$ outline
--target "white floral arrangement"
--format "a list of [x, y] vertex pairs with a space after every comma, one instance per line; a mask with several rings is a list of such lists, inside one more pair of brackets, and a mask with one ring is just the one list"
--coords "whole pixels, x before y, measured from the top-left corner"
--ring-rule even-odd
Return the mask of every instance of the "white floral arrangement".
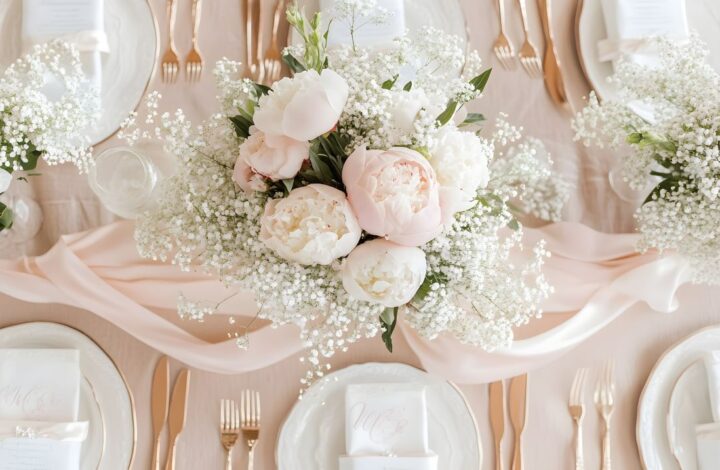
[[[20, 171], [32, 172], [41, 158], [49, 164], [74, 163], [82, 172], [86, 171], [91, 161], [91, 151], [89, 143], [83, 133], [95, 120], [99, 111], [97, 94], [89, 91], [77, 50], [64, 42], [53, 42], [34, 47], [30, 53], [20, 58], [6, 69], [0, 76], [0, 194], [6, 192], [14, 178], [13, 173]], [[12, 210], [0, 201], [0, 231], [12, 227]]]
[[[231, 286], [254, 291], [261, 317], [276, 325], [297, 324], [308, 349], [306, 358], [312, 365], [305, 382], [323, 375], [323, 359], [365, 337], [381, 334], [388, 349], [392, 351], [392, 335], [399, 315], [427, 339], [446, 333], [490, 351], [510, 344], [514, 328], [541, 314], [539, 305], [552, 291], [540, 269], [549, 255], [542, 243], [522, 254], [522, 229], [514, 210], [525, 209], [542, 218], [557, 219], [569, 191], [566, 183], [552, 175], [549, 158], [538, 141], [520, 141], [520, 131], [499, 118], [491, 137], [480, 137], [477, 127], [483, 116], [466, 112], [465, 105], [481, 95], [491, 71], [480, 72], [477, 54], [467, 56], [458, 39], [432, 29], [401, 38], [390, 49], [372, 51], [354, 46], [328, 48], [319, 15], [308, 21], [296, 7], [289, 7], [288, 19], [304, 40], [302, 45], [287, 48], [284, 59], [295, 74], [266, 87], [238, 77], [242, 65], [227, 60], [219, 62], [216, 72], [223, 111], [195, 129], [181, 113], [159, 115], [155, 94], [146, 121], [158, 123], [156, 133], [182, 162], [180, 171], [166, 182], [158, 206], [138, 220], [136, 237], [141, 254], [192, 269], [199, 265]], [[218, 307], [184, 298], [179, 308], [182, 315], [201, 321]], [[131, 141], [148, 136], [132, 116], [122, 134]], [[244, 325], [234, 333], [239, 345], [247, 347]], [[403, 79], [411, 69], [412, 79]]]
[[641, 65], [630, 61], [622, 61], [611, 79], [618, 91], [617, 99], [601, 102], [591, 93], [588, 106], [578, 114], [574, 124], [579, 138], [587, 143], [608, 144], [614, 149], [626, 144], [631, 150], [622, 154], [623, 176], [632, 188], [642, 191], [651, 181], [655, 186], [635, 214], [640, 234], [639, 251], [653, 249], [676, 252], [688, 259], [694, 271], [694, 281], [698, 283], [720, 284], [720, 77], [706, 61], [707, 50], [696, 36], [687, 43], [679, 43], [663, 38], [655, 38], [660, 63], [656, 66]]

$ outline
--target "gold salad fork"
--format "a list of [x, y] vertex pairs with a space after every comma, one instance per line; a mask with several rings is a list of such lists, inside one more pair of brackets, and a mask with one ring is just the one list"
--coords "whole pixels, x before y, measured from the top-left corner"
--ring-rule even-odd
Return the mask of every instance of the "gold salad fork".
[[279, 45], [279, 34], [280, 24], [285, 8], [285, 0], [278, 0], [274, 13], [272, 31], [271, 42], [265, 53], [264, 62], [265, 84], [270, 85], [280, 79], [282, 66], [282, 62], [281, 53]]
[[255, 445], [259, 437], [260, 427], [260, 397], [259, 393], [255, 391], [245, 390], [241, 396], [241, 405], [240, 409], [242, 434], [249, 448], [248, 470], [253, 470], [254, 466], [254, 453]]
[[611, 470], [611, 444], [610, 440], [611, 434], [611, 428], [610, 424], [611, 418], [614, 408], [614, 384], [613, 380], [614, 370], [614, 361], [608, 361], [604, 367], [600, 377], [599, 377], [594, 396], [594, 401], [598, 411], [602, 418], [604, 423], [602, 442], [602, 470]]
[[246, 64], [243, 70], [243, 78], [256, 79], [258, 68], [255, 62], [255, 49], [253, 46], [256, 36], [254, 32], [257, 26], [255, 22], [255, 11], [258, 0], [242, 0], [244, 4], [246, 42]]
[[220, 412], [221, 416], [220, 423], [221, 441], [223, 446], [226, 451], [226, 461], [225, 470], [232, 470], [232, 451], [240, 433], [240, 419], [238, 407], [234, 400], [221, 400]]
[[180, 65], [175, 46], [174, 33], [176, 13], [176, 7], [175, 0], [167, 0], [168, 41], [168, 45], [161, 62], [162, 77], [162, 81], [166, 83], [174, 83], [176, 80], [180, 69]]
[[538, 51], [531, 41], [528, 23], [526, 0], [517, 0], [520, 7], [522, 23], [525, 37], [523, 45], [521, 47], [519, 54], [520, 61], [523, 67], [532, 78], [538, 78], [542, 76], [542, 66]]
[[505, 32], [505, 0], [497, 0], [500, 31], [493, 46], [493, 50], [503, 68], [510, 70], [514, 69], [516, 65], [515, 58], [515, 51]]
[[583, 442], [582, 431], [582, 425], [584, 414], [584, 401], [583, 396], [585, 384], [589, 370], [583, 367], [576, 372], [571, 388], [569, 403], [569, 411], [571, 416], [575, 423], [576, 430], [575, 439], [575, 455], [576, 459], [575, 470], [584, 470]]
[[198, 38], [201, 14], [202, 0], [193, 0], [192, 7], [192, 19], [193, 23], [192, 40], [192, 48], [187, 57], [186, 62], [186, 78], [188, 81], [195, 82], [199, 81], [201, 77], [203, 69], [203, 60], [199, 50], [198, 42]]

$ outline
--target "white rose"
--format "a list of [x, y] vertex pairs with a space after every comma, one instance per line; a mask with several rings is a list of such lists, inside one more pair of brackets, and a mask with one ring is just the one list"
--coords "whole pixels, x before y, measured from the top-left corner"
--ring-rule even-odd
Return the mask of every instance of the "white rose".
[[425, 279], [427, 266], [425, 254], [420, 248], [397, 245], [384, 239], [375, 239], [360, 245], [352, 251], [344, 263], [342, 273], [343, 286], [350, 295], [357, 299], [381, 304], [387, 307], [397, 307], [410, 302]]
[[406, 134], [414, 134], [414, 123], [420, 110], [429, 106], [429, 100], [425, 93], [420, 89], [413, 89], [409, 91], [398, 91], [394, 93], [391, 107], [390, 109], [391, 123], [394, 128]]
[[3, 193], [8, 190], [9, 187], [12, 181], [12, 174], [3, 169], [0, 169], [0, 193]]
[[329, 265], [336, 259], [348, 255], [360, 240], [361, 228], [343, 192], [319, 183], [292, 190], [286, 198], [270, 200], [267, 204], [261, 222], [260, 240], [268, 247], [285, 259], [305, 265], [312, 265], [316, 264]]
[[445, 126], [439, 130], [434, 146], [430, 151], [431, 158], [430, 162], [435, 171], [440, 188], [440, 196], [444, 218], [468, 209], [474, 204], [478, 189], [486, 187], [489, 179], [488, 163], [493, 153], [493, 148], [491, 144], [470, 132], [463, 132], [453, 126]]
[[279, 135], [289, 137], [298, 141], [309, 141], [332, 130], [336, 125], [348, 99], [349, 88], [345, 80], [333, 70], [325, 69], [320, 74], [314, 70], [298, 73], [293, 78], [286, 77], [275, 83], [271, 92], [260, 98], [259, 105], [254, 114], [254, 125], [268, 135]]

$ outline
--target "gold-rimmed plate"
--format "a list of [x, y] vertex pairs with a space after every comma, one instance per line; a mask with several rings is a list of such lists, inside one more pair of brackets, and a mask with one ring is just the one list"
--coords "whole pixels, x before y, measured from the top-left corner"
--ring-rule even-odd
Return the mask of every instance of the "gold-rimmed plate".
[[80, 367], [83, 378], [80, 389], [79, 419], [89, 421], [89, 436], [82, 445], [80, 470], [114, 470], [130, 468], [134, 454], [136, 439], [135, 412], [132, 396], [123, 376], [109, 356], [91, 339], [78, 330], [61, 324], [45, 322], [32, 322], [6, 327], [0, 330], [0, 348], [42, 348], [77, 349], [80, 353]]
[[[154, 73], [159, 42], [157, 22], [149, 0], [104, 0], [105, 30], [111, 52], [102, 55], [102, 89], [101, 93], [102, 109], [101, 118], [88, 133], [91, 143], [95, 145], [107, 139], [116, 133], [123, 121], [138, 105], [142, 99]], [[21, 34], [22, 0], [2, 0], [0, 4], [0, 29], [2, 36], [0, 43], [0, 70], [4, 69], [22, 54]]]

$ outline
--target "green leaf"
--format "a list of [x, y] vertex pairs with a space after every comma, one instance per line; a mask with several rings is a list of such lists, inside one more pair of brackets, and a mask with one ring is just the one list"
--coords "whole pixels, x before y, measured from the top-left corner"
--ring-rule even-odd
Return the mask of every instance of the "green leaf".
[[485, 118], [483, 114], [479, 113], [468, 113], [468, 114], [466, 118], [460, 125], [460, 126], [464, 126], [476, 124], [485, 121]]
[[310, 162], [316, 176], [318, 176], [325, 184], [332, 185], [333, 181], [333, 174], [331, 169], [320, 157], [316, 152], [310, 151]]
[[663, 191], [672, 192], [679, 186], [679, 180], [672, 178], [667, 178], [658, 184], [651, 192], [644, 201], [643, 205], [648, 203], [652, 201], [656, 198], [661, 199]]
[[255, 90], [258, 97], [259, 98], [260, 96], [267, 95], [272, 89], [268, 86], [261, 84], [257, 83], [253, 83], [253, 86]]
[[491, 74], [492, 68], [485, 71], [479, 75], [470, 80], [470, 84], [479, 92], [483, 92], [484, 89], [487, 84]]
[[248, 138], [250, 134], [249, 128], [253, 125], [252, 121], [241, 115], [237, 115], [229, 118], [233, 124], [237, 135], [242, 138]]
[[287, 191], [287, 193], [290, 193], [292, 191], [294, 184], [294, 178], [290, 178], [286, 179], [283, 179], [282, 182], [284, 186]]
[[305, 71], [306, 67], [296, 58], [290, 53], [285, 53], [282, 58], [283, 60], [288, 66], [293, 73], [297, 73]]
[[11, 209], [1, 202], [0, 203], [0, 231], [11, 228], [13, 223], [13, 213]]
[[457, 109], [458, 105], [458, 101], [451, 100], [448, 104], [446, 108], [436, 119], [436, 123], [438, 127], [442, 127], [450, 121], [454, 115]]
[[382, 89], [389, 90], [394, 86], [400, 75], [396, 74], [393, 78], [385, 81], [381, 84]]
[[638, 144], [643, 140], [643, 136], [642, 133], [636, 132], [632, 132], [634, 133], [629, 134], [626, 139], [627, 143], [632, 144]]
[[411, 91], [413, 84], [411, 80], [404, 85], [403, 90], [408, 92]]
[[517, 219], [514, 218], [510, 220], [510, 221], [507, 225], [511, 230], [516, 231], [520, 229], [520, 227], [519, 223]]
[[398, 313], [399, 307], [385, 309], [380, 316], [380, 319], [382, 331], [382, 339], [388, 351], [392, 353], [393, 349], [392, 336], [397, 323]]
[[37, 167], [37, 163], [39, 159], [42, 155], [42, 152], [36, 150], [31, 143], [30, 149], [27, 151], [26, 155], [27, 161], [21, 161], [20, 164], [21, 168], [26, 171], [33, 170]]

